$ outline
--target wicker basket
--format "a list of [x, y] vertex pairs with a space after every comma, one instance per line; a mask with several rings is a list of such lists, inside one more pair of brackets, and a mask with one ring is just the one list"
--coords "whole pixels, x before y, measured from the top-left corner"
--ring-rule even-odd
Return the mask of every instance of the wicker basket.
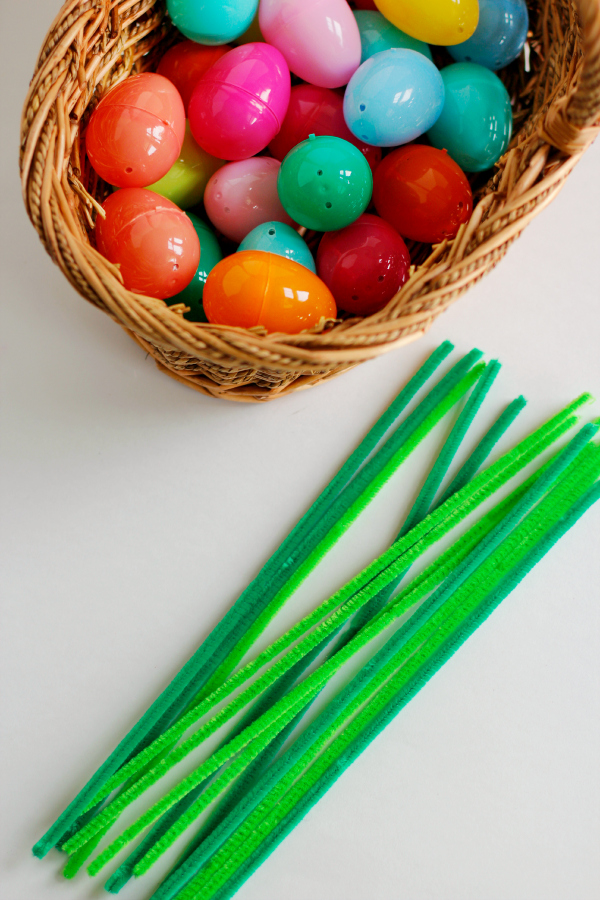
[[487, 183], [474, 182], [476, 205], [472, 218], [454, 240], [434, 247], [414, 247], [412, 277], [384, 310], [368, 318], [343, 320], [331, 328], [292, 336], [187, 322], [180, 307], [168, 307], [161, 301], [131, 293], [123, 287], [119, 271], [96, 252], [93, 239], [94, 215], [107, 190], [86, 164], [79, 139], [92, 109], [106, 90], [132, 73], [152, 68], [175, 36], [161, 0], [67, 0], [51, 27], [40, 54], [23, 111], [20, 165], [24, 200], [29, 215], [48, 252], [80, 294], [108, 314], [154, 357], [160, 370], [206, 394], [241, 401], [262, 401], [326, 380], [355, 365], [421, 336], [443, 311], [500, 260], [531, 219], [555, 198], [569, 173], [600, 130], [600, 0], [535, 0], [529, 3], [531, 18], [530, 53], [501, 74], [514, 98], [515, 134], [510, 148]]

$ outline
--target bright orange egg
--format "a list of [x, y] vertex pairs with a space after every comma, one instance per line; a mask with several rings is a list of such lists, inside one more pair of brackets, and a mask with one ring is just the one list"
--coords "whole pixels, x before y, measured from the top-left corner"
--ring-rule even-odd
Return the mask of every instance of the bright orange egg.
[[307, 268], [285, 257], [261, 251], [242, 251], [225, 258], [210, 272], [204, 288], [203, 304], [209, 323], [249, 328], [258, 325], [264, 326], [269, 332], [298, 333], [315, 325], [323, 318], [336, 318], [337, 312], [334, 297], [323, 281]]

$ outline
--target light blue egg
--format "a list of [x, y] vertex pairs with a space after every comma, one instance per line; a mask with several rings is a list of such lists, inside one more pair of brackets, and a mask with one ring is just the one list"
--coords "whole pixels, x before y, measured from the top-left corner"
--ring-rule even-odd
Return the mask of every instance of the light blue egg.
[[241, 36], [249, 27], [257, 11], [259, 0], [167, 0], [167, 8], [171, 19], [178, 30], [188, 38], [199, 43], [209, 45], [219, 45], [228, 43]]
[[376, 53], [395, 48], [411, 49], [424, 55], [433, 62], [432, 54], [429, 45], [410, 36], [397, 28], [380, 13], [369, 10], [356, 10], [354, 14], [359, 28], [362, 49], [361, 64]]
[[257, 250], [271, 253], [283, 256], [306, 267], [316, 274], [316, 266], [312, 255], [307, 245], [301, 236], [290, 226], [284, 223], [274, 221], [260, 224], [247, 235], [239, 246], [238, 251]]
[[519, 56], [526, 40], [529, 27], [529, 19], [527, 6], [524, 0], [479, 0], [479, 22], [475, 33], [466, 42], [447, 48], [455, 61], [476, 63], [494, 71], [504, 68]]
[[432, 127], [441, 113], [444, 102], [444, 83], [436, 66], [424, 54], [408, 49], [391, 49], [375, 54], [360, 66], [349, 81], [344, 99], [344, 114], [347, 125], [356, 137], [374, 146], [391, 147], [407, 143], [417, 138]]

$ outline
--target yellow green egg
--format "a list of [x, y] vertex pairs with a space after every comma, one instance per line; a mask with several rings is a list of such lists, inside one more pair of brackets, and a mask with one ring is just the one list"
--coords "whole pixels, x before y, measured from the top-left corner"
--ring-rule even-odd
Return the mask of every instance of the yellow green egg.
[[202, 201], [206, 186], [211, 177], [220, 167], [224, 165], [224, 161], [211, 156], [197, 144], [192, 135], [188, 123], [186, 123], [186, 132], [180, 156], [165, 176], [147, 188], [170, 200], [182, 209], [189, 209]]

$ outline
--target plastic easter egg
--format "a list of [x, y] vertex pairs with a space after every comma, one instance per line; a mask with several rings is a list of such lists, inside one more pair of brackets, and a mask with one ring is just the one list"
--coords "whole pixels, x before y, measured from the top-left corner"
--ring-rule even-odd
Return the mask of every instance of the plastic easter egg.
[[360, 34], [352, 12], [345, 0], [261, 0], [259, 11], [259, 24], [266, 41], [281, 50], [291, 71], [303, 80], [318, 86], [333, 88], [345, 86], [360, 63], [361, 49]]
[[429, 60], [433, 61], [431, 50], [427, 44], [412, 37], [401, 31], [379, 13], [366, 10], [359, 10], [354, 13], [360, 31], [362, 52], [361, 64], [376, 53], [395, 48], [411, 49], [426, 56]]
[[389, 224], [377, 216], [366, 214], [342, 230], [325, 234], [322, 239], [318, 250], [317, 259], [318, 274], [332, 292], [340, 309], [357, 315], [368, 316], [382, 309], [395, 295], [408, 278], [410, 266], [410, 256], [404, 241]]
[[483, 171], [492, 167], [507, 150], [512, 134], [512, 109], [508, 92], [498, 76], [486, 68], [473, 63], [457, 63], [444, 68], [441, 74], [445, 85], [446, 97], [443, 111], [436, 123], [428, 132], [428, 138], [435, 147], [446, 150], [465, 172]]
[[178, 30], [188, 38], [201, 44], [212, 45], [226, 44], [243, 34], [251, 24], [258, 6], [258, 0], [198, 0], [167, 0], [167, 7], [170, 18]]
[[218, 46], [212, 47], [201, 45], [190, 40], [186, 40], [170, 48], [161, 59], [157, 68], [157, 73], [167, 78], [175, 85], [181, 96], [187, 114], [190, 99], [196, 84], [209, 68], [228, 51], [229, 47]]
[[337, 312], [335, 301], [327, 286], [308, 268], [280, 255], [251, 250], [228, 256], [212, 270], [206, 282], [204, 294], [204, 308], [210, 323], [248, 328], [261, 325], [269, 332], [299, 333], [318, 324], [322, 318], [336, 318]]
[[238, 243], [244, 239], [248, 233], [265, 222], [280, 221], [292, 226], [293, 221], [287, 214], [279, 198], [277, 183], [281, 163], [277, 160], [267, 157], [255, 157], [226, 165], [218, 171], [210, 181], [205, 192], [204, 201], [207, 214], [210, 220], [221, 233]]
[[338, 137], [354, 144], [363, 154], [374, 172], [382, 157], [382, 152], [380, 148], [373, 147], [355, 137], [349, 130], [344, 118], [343, 107], [343, 96], [332, 90], [302, 83], [292, 88], [288, 110], [280, 131], [269, 145], [269, 150], [274, 157], [282, 161], [289, 152], [300, 142], [307, 139], [312, 132], [317, 136], [326, 135]]
[[431, 128], [441, 113], [444, 102], [444, 83], [436, 66], [422, 53], [406, 49], [391, 49], [376, 54], [361, 65], [350, 81], [344, 99], [344, 113], [347, 125], [354, 135], [370, 144], [387, 147], [400, 145], [415, 139]]
[[350, 5], [354, 7], [356, 10], [360, 10], [377, 11], [377, 8], [375, 4], [374, 0], [354, 0]]
[[512, 62], [519, 56], [527, 38], [529, 26], [529, 16], [525, 0], [479, 0], [479, 22], [473, 36], [466, 41], [449, 48], [449, 52], [456, 61], [473, 62], [495, 71], [503, 68]]
[[312, 255], [306, 243], [300, 235], [290, 226], [281, 222], [272, 221], [258, 226], [249, 233], [240, 244], [238, 252], [249, 250], [258, 250], [283, 256], [296, 262], [306, 267], [316, 274], [316, 266]]
[[94, 169], [107, 183], [120, 187], [146, 187], [164, 176], [179, 156], [185, 135], [185, 112], [182, 100], [175, 86], [166, 78], [155, 73], [145, 73], [130, 77], [110, 90], [100, 102], [92, 114], [85, 135], [86, 152]]
[[355, 146], [337, 137], [311, 135], [309, 139], [297, 145], [286, 157], [281, 165], [278, 180], [278, 188], [280, 199], [287, 213], [302, 226], [319, 231], [333, 231], [344, 227], [359, 217], [366, 209], [371, 199], [373, 180], [371, 170], [365, 158]]
[[193, 213], [187, 213], [188, 218], [190, 219], [200, 243], [200, 261], [193, 277], [189, 284], [180, 292], [170, 299], [169, 305], [183, 303], [191, 309], [183, 315], [186, 319], [196, 322], [204, 322], [208, 321], [203, 308], [203, 297], [204, 287], [209, 274], [218, 262], [222, 261], [223, 255], [216, 237], [210, 227]]
[[473, 206], [471, 187], [463, 171], [446, 152], [426, 145], [413, 144], [393, 151], [384, 159], [374, 179], [373, 199], [378, 214], [406, 238], [425, 243], [436, 243], [455, 237], [461, 224], [470, 218]]
[[96, 241], [99, 252], [112, 263], [118, 265], [126, 288], [130, 291], [161, 299], [168, 299], [183, 290], [193, 277], [200, 261], [200, 243], [190, 219], [170, 201], [151, 191], [137, 188], [125, 188], [110, 195], [102, 205], [107, 217], [98, 216], [96, 222]]
[[290, 73], [284, 58], [276, 48], [263, 43], [249, 43], [231, 50], [215, 63], [198, 82], [191, 99], [188, 114], [193, 135], [200, 146], [212, 156], [229, 160], [247, 159], [264, 149], [279, 131], [287, 112], [291, 88]]
[[398, 28], [410, 35], [429, 44], [447, 46], [460, 43], [468, 39], [474, 32], [478, 23], [479, 11], [478, 0], [376, 0], [376, 5], [381, 13]]
[[194, 139], [188, 126], [186, 130], [186, 134], [179, 157], [165, 176], [148, 188], [165, 197], [182, 209], [187, 209], [201, 202], [207, 185], [211, 177], [220, 167], [224, 165], [224, 161], [213, 157], [200, 148]]

